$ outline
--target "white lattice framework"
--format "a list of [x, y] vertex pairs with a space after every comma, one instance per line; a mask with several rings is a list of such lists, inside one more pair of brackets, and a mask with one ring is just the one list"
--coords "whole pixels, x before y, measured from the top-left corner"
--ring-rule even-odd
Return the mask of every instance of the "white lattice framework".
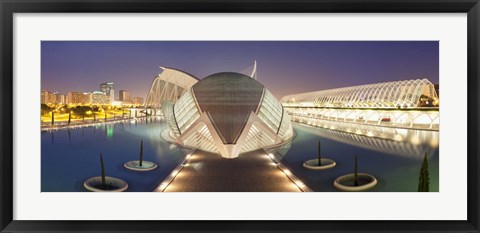
[[284, 96], [281, 101], [284, 106], [299, 106], [322, 107], [357, 108], [409, 108], [418, 107], [420, 97], [424, 95], [435, 100], [439, 100], [433, 84], [428, 79], [417, 79], [415, 80], [408, 80], [373, 84], [332, 89], [305, 93]]
[[147, 96], [145, 103], [145, 107], [156, 108], [160, 108], [163, 101], [167, 101], [175, 103], [182, 95], [187, 90], [196, 83], [199, 82], [197, 78], [183, 71], [171, 68], [163, 67], [159, 67], [164, 70], [153, 81]]

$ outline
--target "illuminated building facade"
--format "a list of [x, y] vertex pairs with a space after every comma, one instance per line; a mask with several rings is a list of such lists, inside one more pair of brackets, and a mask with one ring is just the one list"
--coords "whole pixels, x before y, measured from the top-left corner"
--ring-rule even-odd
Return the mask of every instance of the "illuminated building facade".
[[426, 79], [400, 81], [372, 84], [318, 91], [285, 96], [281, 100], [282, 104], [290, 115], [293, 121], [310, 124], [319, 124], [319, 120], [329, 120], [374, 125], [379, 125], [404, 128], [433, 129], [438, 129], [439, 125], [439, 99], [434, 85]]
[[290, 118], [279, 102], [262, 84], [250, 77], [239, 73], [224, 72], [210, 75], [186, 89], [176, 103], [163, 101], [162, 108], [163, 113], [171, 131], [170, 135], [178, 144], [211, 152], [217, 153], [226, 158], [235, 158], [242, 153], [284, 144], [294, 136]]
[[41, 93], [41, 104], [65, 104], [65, 95], [59, 94], [58, 92], [52, 93], [48, 91], [44, 90], [42, 90]]
[[175, 69], [166, 67], [160, 67], [163, 71], [156, 77], [154, 79], [152, 83], [145, 102], [146, 107], [155, 108], [161, 108], [162, 102], [164, 101], [175, 102], [190, 88], [196, 83], [198, 82], [198, 79], [192, 75], [180, 70]]
[[144, 99], [140, 97], [134, 97], [131, 101], [132, 104], [135, 105], [143, 105], [144, 103]]
[[128, 91], [124, 90], [120, 90], [119, 93], [119, 100], [122, 101], [130, 101], [131, 97], [130, 99], [130, 93]]
[[102, 83], [100, 86], [100, 91], [106, 94], [109, 98], [109, 103], [113, 102], [114, 100], [114, 83], [110, 82], [106, 82], [108, 83]]
[[410, 80], [372, 84], [366, 85], [347, 87], [290, 95], [284, 97], [280, 100], [284, 106], [309, 107], [324, 107], [347, 108], [411, 108], [422, 107], [420, 101], [421, 97], [427, 97], [433, 104], [438, 106], [438, 97], [433, 84], [426, 79], [418, 79], [414, 80]]
[[66, 103], [69, 104], [85, 104], [90, 103], [89, 96], [84, 93], [80, 92], [68, 92], [66, 98]]
[[90, 103], [96, 105], [104, 105], [112, 103], [110, 97], [103, 92], [97, 91], [95, 91], [90, 94], [91, 98], [91, 99]]

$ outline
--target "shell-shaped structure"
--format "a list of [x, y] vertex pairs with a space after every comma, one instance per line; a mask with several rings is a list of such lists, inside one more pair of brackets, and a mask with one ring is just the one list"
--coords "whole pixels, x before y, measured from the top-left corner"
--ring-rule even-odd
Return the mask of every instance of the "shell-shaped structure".
[[291, 139], [293, 135], [291, 121], [280, 103], [262, 84], [248, 76], [238, 73], [224, 72], [211, 75], [201, 80], [186, 91], [176, 103], [165, 103], [162, 109], [167, 122], [177, 143], [190, 147], [221, 154], [225, 158], [235, 158], [241, 153], [282, 144]]

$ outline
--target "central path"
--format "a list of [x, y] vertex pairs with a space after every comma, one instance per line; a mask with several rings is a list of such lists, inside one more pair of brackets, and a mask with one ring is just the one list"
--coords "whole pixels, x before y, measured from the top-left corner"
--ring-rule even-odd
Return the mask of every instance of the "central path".
[[263, 150], [259, 150], [240, 155], [238, 158], [232, 159], [223, 158], [219, 155], [197, 150], [191, 157], [188, 162], [167, 187], [164, 192], [300, 192], [301, 190], [277, 167]]

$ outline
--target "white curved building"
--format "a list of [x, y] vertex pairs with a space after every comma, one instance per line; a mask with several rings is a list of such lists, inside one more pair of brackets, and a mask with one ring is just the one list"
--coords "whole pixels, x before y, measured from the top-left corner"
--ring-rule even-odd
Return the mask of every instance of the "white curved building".
[[313, 125], [318, 125], [324, 120], [391, 127], [435, 130], [439, 130], [439, 111], [438, 104], [439, 100], [434, 85], [426, 79], [418, 79], [416, 80], [410, 80], [364, 85], [318, 91], [285, 96], [281, 100], [282, 104], [292, 119], [292, 121]]
[[159, 67], [164, 70], [153, 80], [145, 102], [145, 106], [151, 108], [160, 108], [163, 101], [176, 102], [180, 97], [184, 93], [193, 85], [198, 82], [198, 79], [194, 76], [183, 71], [171, 68], [165, 67]]
[[414, 80], [409, 80], [390, 82], [372, 84], [332, 89], [305, 93], [284, 96], [281, 101], [284, 106], [320, 107], [351, 108], [411, 108], [420, 107], [424, 105], [438, 106], [438, 97], [433, 84], [428, 79], [418, 79]]
[[264, 86], [252, 78], [243, 74], [230, 72], [223, 72], [208, 76], [197, 83], [187, 90], [176, 103], [164, 103], [162, 110], [171, 131], [170, 135], [177, 144], [212, 152], [217, 153], [226, 158], [234, 158], [242, 153], [283, 144], [292, 138], [293, 131], [290, 119], [280, 103]]

